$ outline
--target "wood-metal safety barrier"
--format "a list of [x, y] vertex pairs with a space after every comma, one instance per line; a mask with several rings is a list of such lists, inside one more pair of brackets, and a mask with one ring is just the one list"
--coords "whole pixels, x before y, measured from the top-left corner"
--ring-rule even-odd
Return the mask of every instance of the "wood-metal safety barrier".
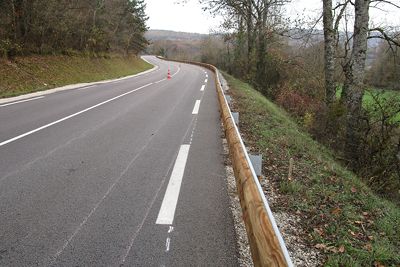
[[285, 244], [281, 235], [257, 177], [255, 173], [239, 131], [234, 121], [219, 78], [220, 73], [217, 68], [212, 65], [203, 63], [168, 59], [159, 56], [160, 59], [201, 66], [210, 70], [215, 74], [215, 81], [220, 108], [221, 118], [223, 123], [225, 134], [229, 148], [229, 152], [232, 163], [244, 220], [249, 241], [253, 261], [255, 266], [293, 266]]

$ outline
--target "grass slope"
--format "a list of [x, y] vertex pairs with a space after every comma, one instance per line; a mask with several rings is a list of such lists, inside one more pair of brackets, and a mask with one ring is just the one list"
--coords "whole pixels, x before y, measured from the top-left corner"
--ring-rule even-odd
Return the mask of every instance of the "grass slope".
[[46, 56], [32, 56], [16, 58], [16, 60], [11, 62], [10, 61], [0, 60], [0, 98], [9, 97], [39, 91], [70, 84], [85, 82], [90, 82], [120, 77], [134, 74], [151, 68], [152, 66], [139, 58], [134, 56], [128, 57], [124, 57], [117, 55], [109, 55], [106, 57], [90, 57], [82, 55], [67, 56], [59, 55], [50, 55]]
[[[245, 138], [247, 146], [262, 153], [265, 160], [263, 172], [271, 182], [271, 186], [280, 193], [279, 205], [272, 208], [296, 214], [301, 217], [301, 226], [306, 234], [302, 237], [308, 245], [320, 250], [324, 257], [323, 261], [325, 266], [400, 266], [400, 208], [392, 203], [378, 197], [356, 176], [335, 160], [332, 152], [315, 141], [294, 122], [286, 112], [271, 102], [247, 84], [225, 74], [231, 89], [230, 91], [235, 101], [235, 109], [239, 111], [241, 116], [240, 129]], [[287, 179], [289, 159], [294, 158], [294, 176], [292, 180]]]

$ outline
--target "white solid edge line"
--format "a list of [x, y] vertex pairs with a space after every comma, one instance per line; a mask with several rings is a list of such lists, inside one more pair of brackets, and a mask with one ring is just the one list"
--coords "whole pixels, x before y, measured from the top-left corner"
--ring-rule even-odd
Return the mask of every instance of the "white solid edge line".
[[43, 96], [38, 96], [40, 97], [36, 97], [27, 99], [14, 102], [3, 104], [0, 105], [0, 107], [3, 107], [12, 105], [16, 104], [30, 101], [40, 99], [45, 97]]
[[200, 105], [200, 100], [196, 100], [192, 113], [194, 115], [198, 114]]
[[[246, 159], [250, 167], [254, 182], [255, 182], [260, 195], [262, 199], [269, 218], [271, 222], [274, 232], [276, 235], [281, 248], [288, 265], [288, 267], [292, 267], [294, 266], [292, 262], [289, 254], [284, 240], [280, 232], [275, 219], [269, 205], [268, 200], [267, 200], [260, 183], [258, 179], [253, 166], [250, 159], [237, 125], [233, 123], [234, 128], [239, 138], [240, 143], [244, 152]], [[224, 101], [228, 108], [231, 119], [233, 116], [227, 100], [225, 94], [222, 89], [222, 85], [220, 80], [219, 75], [221, 75], [217, 69], [218, 72], [216, 73], [217, 81], [220, 86], [222, 93], [224, 97]]]
[[143, 57], [145, 56], [141, 56], [141, 59], [148, 63], [149, 64], [154, 66], [154, 64], [149, 61], [148, 60]]
[[82, 90], [95, 87], [98, 85], [88, 85], [90, 86], [86, 86], [78, 88], [76, 89], [78, 90]]
[[70, 115], [40, 127], [15, 137], [7, 140], [0, 143], [0, 147], [10, 143], [27, 136], [54, 125], [74, 117], [78, 115], [93, 109], [100, 106], [129, 94], [149, 86], [154, 83], [150, 83], [130, 91], [117, 96], [102, 102], [90, 107]]
[[182, 68], [178, 67], [178, 71], [172, 75], [170, 76], [173, 77], [179, 73], [181, 69]]
[[201, 89], [200, 90], [200, 91], [204, 91], [205, 87], [205, 85], [202, 85]]
[[156, 224], [168, 225], [172, 225], [179, 195], [182, 181], [188, 156], [190, 145], [181, 145], [177, 158], [175, 162], [165, 194], [156, 222]]
[[167, 79], [165, 78], [163, 79], [162, 79], [158, 81], [154, 82], [154, 84], [157, 84]]
[[119, 78], [86, 83], [71, 84], [63, 86], [42, 91], [35, 92], [13, 97], [8, 98], [0, 99], [0, 104], [7, 103], [7, 104], [16, 101], [24, 100], [30, 98], [55, 93], [60, 91], [69, 90], [74, 90], [93, 85], [98, 85], [116, 82], [144, 75], [157, 70], [159, 69], [159, 66], [154, 63], [152, 63], [142, 57], [141, 58], [145, 61], [154, 66], [150, 69], [136, 74], [123, 77]]

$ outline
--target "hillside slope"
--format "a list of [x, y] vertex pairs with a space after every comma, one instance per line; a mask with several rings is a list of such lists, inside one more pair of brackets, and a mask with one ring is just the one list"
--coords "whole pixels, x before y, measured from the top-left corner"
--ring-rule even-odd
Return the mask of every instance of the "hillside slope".
[[152, 66], [136, 56], [124, 57], [117, 55], [108, 55], [104, 57], [91, 57], [80, 55], [71, 56], [59, 55], [48, 55], [46, 56], [36, 56], [18, 57], [12, 61], [0, 60], [0, 98], [9, 97], [53, 88], [69, 84], [85, 82], [90, 82], [120, 77], [134, 74], [152, 68]]
[[145, 33], [145, 37], [150, 41], [165, 40], [201, 40], [207, 37], [209, 35], [205, 34], [194, 33], [184, 32], [180, 32], [164, 30], [159, 30], [153, 29], [155, 30], [149, 30]]
[[[334, 266], [400, 266], [400, 208], [394, 204], [375, 195], [361, 180], [335, 160], [333, 153], [315, 141], [293, 121], [286, 112], [271, 102], [248, 85], [228, 75], [224, 75], [230, 85], [230, 92], [234, 100], [233, 109], [240, 112], [240, 130], [245, 140], [246, 146], [255, 152], [262, 153], [264, 161], [263, 172], [265, 176], [262, 184], [287, 242], [289, 251], [298, 258], [296, 266], [313, 266], [317, 265]], [[293, 176], [288, 179], [289, 162], [291, 157], [294, 163]], [[313, 262], [308, 261], [311, 257], [315, 258]], [[297, 253], [300, 245], [302, 252]]]

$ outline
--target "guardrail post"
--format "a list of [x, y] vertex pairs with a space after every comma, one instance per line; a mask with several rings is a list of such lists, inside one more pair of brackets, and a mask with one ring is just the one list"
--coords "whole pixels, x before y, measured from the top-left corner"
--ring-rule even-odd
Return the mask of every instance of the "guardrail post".
[[227, 95], [225, 95], [226, 101], [227, 99], [228, 104], [231, 104], [232, 100], [231, 96]]
[[262, 155], [260, 154], [250, 154], [249, 152], [249, 157], [252, 164], [255, 172], [258, 177], [260, 177], [262, 174]]
[[237, 126], [239, 126], [239, 112], [232, 112], [232, 114], [234, 121]]

